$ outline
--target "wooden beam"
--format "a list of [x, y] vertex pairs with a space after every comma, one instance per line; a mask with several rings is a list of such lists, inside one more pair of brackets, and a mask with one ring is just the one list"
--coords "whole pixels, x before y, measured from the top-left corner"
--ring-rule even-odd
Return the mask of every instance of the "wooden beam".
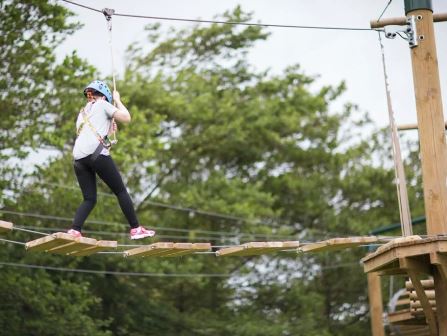
[[430, 259], [432, 264], [434, 264], [437, 268], [442, 279], [446, 284], [447, 282], [447, 255], [442, 253], [437, 253], [435, 252], [430, 254]]
[[149, 245], [143, 245], [139, 247], [125, 251], [124, 254], [125, 257], [135, 257], [133, 256], [142, 257], [175, 257], [182, 256], [195, 253], [196, 252], [203, 252], [211, 250], [211, 243], [183, 243], [163, 242], [159, 242]]
[[[400, 17], [396, 18], [387, 18], [379, 20], [379, 21], [375, 20], [371, 20], [370, 23], [370, 27], [374, 29], [381, 28], [391, 25], [406, 25], [407, 21], [407, 17]], [[433, 22], [442, 22], [447, 21], [447, 13], [436, 13], [438, 14], [433, 14]]]
[[372, 336], [385, 336], [382, 315], [383, 315], [383, 311], [382, 292], [380, 278], [378, 274], [373, 272], [367, 274], [368, 284], [368, 294], [370, 310], [370, 316], [371, 324]]
[[[434, 280], [432, 279], [428, 279], [426, 280], [420, 280], [421, 285], [423, 286], [425, 290], [430, 289], [434, 289]], [[415, 289], [412, 282], [410, 281], [406, 281], [405, 284], [406, 289], [409, 290], [413, 290]]]
[[417, 323], [426, 325], [425, 317], [424, 319], [419, 319], [414, 316], [411, 312], [409, 308], [404, 310], [400, 310], [395, 312], [392, 312], [388, 313], [387, 319], [389, 323], [396, 324], [408, 323], [410, 322], [413, 324]]
[[434, 272], [434, 284], [436, 295], [436, 302], [438, 321], [439, 335], [447, 335], [447, 305], [446, 307], [447, 299], [447, 255], [443, 253], [430, 253], [430, 259], [432, 264], [436, 266], [436, 270]]
[[8, 222], [0, 220], [0, 234], [3, 233], [10, 232], [13, 228], [13, 224], [10, 222]]
[[297, 241], [288, 241], [284, 242], [252, 242], [246, 243], [242, 245], [219, 249], [216, 253], [216, 256], [250, 256], [259, 255], [281, 251], [291, 249], [297, 249], [301, 244]]
[[409, 268], [410, 269], [418, 273], [426, 274], [431, 275], [432, 273], [432, 267], [425, 256], [421, 256], [424, 257], [421, 259], [420, 257], [414, 258], [407, 257], [401, 258], [399, 258], [400, 269], [406, 270], [408, 272]]
[[98, 252], [107, 251], [107, 250], [116, 249], [117, 247], [117, 241], [102, 241], [102, 240], [97, 242], [95, 246], [89, 247], [79, 251], [74, 252], [69, 254], [71, 256], [86, 256], [94, 254]]
[[419, 274], [421, 267], [419, 263], [414, 260], [410, 258], [403, 258], [402, 262], [401, 264], [405, 267], [420, 301], [430, 330], [430, 335], [434, 336], [438, 336], [438, 328], [436, 319], [435, 314], [425, 293], [425, 290], [419, 278]]
[[[434, 300], [435, 298], [435, 290], [425, 289], [425, 290], [426, 295], [429, 300]], [[410, 299], [413, 300], [418, 300], [417, 293], [413, 292], [410, 292], [409, 295]], [[414, 288], [411, 284], [411, 286], [414, 291]], [[423, 287], [425, 288], [425, 286]]]
[[[410, 306], [411, 309], [422, 308], [422, 305], [420, 301], [418, 300], [416, 301], [411, 301]], [[436, 300], [429, 300], [429, 303], [431, 307], [436, 307]]]
[[433, 275], [434, 276], [436, 299], [436, 310], [438, 325], [439, 335], [447, 335], [447, 283], [445, 277], [445, 266], [437, 265]]
[[[400, 131], [409, 130], [414, 130], [418, 129], [418, 125], [416, 124], [403, 124], [401, 125], [397, 125], [397, 129]], [[445, 124], [445, 129], [447, 129], [447, 121]]]
[[379, 238], [375, 236], [363, 236], [359, 237], [334, 238], [314, 243], [307, 244], [300, 247], [298, 251], [305, 252], [317, 252], [330, 251], [348, 248], [355, 247], [362, 245], [368, 244], [375, 243], [379, 242]]

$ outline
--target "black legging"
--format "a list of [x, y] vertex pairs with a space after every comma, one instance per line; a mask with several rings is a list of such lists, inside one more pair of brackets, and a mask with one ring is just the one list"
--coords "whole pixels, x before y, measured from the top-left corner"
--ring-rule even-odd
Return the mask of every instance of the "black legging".
[[97, 198], [96, 173], [104, 181], [117, 197], [121, 208], [131, 228], [135, 228], [139, 226], [137, 217], [130, 197], [123, 182], [120, 174], [113, 160], [110, 156], [100, 155], [93, 162], [90, 155], [74, 162], [74, 168], [83, 196], [84, 200], [77, 210], [73, 222], [72, 228], [80, 232], [83, 225], [88, 216], [95, 206]]

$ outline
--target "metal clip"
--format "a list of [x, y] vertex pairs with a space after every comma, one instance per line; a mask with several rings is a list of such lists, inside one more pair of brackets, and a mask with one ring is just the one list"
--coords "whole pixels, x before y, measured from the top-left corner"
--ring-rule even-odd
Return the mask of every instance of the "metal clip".
[[[391, 26], [385, 27], [385, 37], [390, 39], [394, 39], [398, 35], [409, 43], [410, 48], [416, 47], [418, 44], [416, 29], [416, 19], [414, 15], [407, 17], [407, 22], [405, 27], [399, 26]], [[399, 33], [406, 34], [403, 36]]]
[[108, 8], [104, 8], [103, 10], [102, 8], [102, 12], [105, 16], [107, 21], [110, 21], [111, 20], [113, 15], [115, 12], [115, 10], [113, 9]]

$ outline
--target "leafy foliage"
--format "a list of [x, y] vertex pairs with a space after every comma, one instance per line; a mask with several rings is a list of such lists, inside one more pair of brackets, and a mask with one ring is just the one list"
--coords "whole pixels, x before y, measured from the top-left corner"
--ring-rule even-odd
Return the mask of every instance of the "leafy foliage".
[[[387, 136], [385, 132], [361, 134], [370, 121], [355, 105], [347, 103], [339, 110], [333, 110], [334, 102], [342, 98], [345, 85], [319, 87], [317, 79], [304, 74], [298, 65], [289, 66], [282, 74], [255, 71], [247, 61], [247, 53], [255, 44], [268, 38], [268, 33], [259, 27], [240, 27], [214, 24], [164, 32], [159, 26], [147, 26], [148, 38], [154, 48], [129, 47], [128, 67], [118, 86], [134, 122], [119, 129], [119, 145], [112, 152], [136, 204], [141, 224], [158, 228], [160, 240], [195, 241], [206, 240], [217, 246], [255, 240], [313, 240], [328, 236], [366, 234], [373, 228], [398, 220], [393, 171], [389, 165], [389, 148], [383, 145]], [[14, 246], [0, 249], [0, 260], [65, 267], [132, 272], [206, 274], [223, 274], [229, 277], [150, 277], [105, 276], [8, 269], [0, 274], [0, 294], [7, 304], [1, 307], [0, 324], [11, 335], [32, 334], [31, 327], [40, 335], [71, 335], [67, 326], [75, 315], [77, 334], [102, 335], [359, 335], [368, 333], [366, 279], [357, 261], [366, 252], [360, 249], [339, 253], [298, 256], [286, 253], [266, 257], [217, 259], [208, 255], [169, 259], [126, 260], [112, 254], [73, 259], [43, 254], [30, 254]], [[2, 151], [4, 161], [30, 146], [54, 146], [59, 153], [25, 179], [16, 181], [21, 169], [2, 176], [1, 184], [18, 188], [3, 204], [2, 209], [53, 216], [51, 221], [41, 217], [3, 216], [17, 224], [40, 229], [65, 230], [81, 198], [71, 166], [71, 147], [74, 137], [74, 118], [82, 103], [82, 87], [96, 74], [95, 69], [73, 54], [57, 65], [51, 51], [54, 44], [78, 26], [66, 23], [70, 13], [61, 7], [44, 1], [22, 2], [2, 1], [2, 44], [5, 63], [14, 54], [42, 52], [45, 58], [38, 57], [28, 65], [22, 58], [5, 67], [10, 80], [17, 79], [14, 86], [6, 86], [7, 78], [0, 82], [6, 90], [1, 104], [7, 115], [2, 122]], [[98, 204], [85, 227], [86, 235], [108, 239], [118, 237], [119, 242], [126, 244], [124, 220], [115, 199], [101, 193]], [[408, 159], [411, 203], [417, 207], [420, 196], [417, 157], [411, 152]], [[222, 16], [229, 21], [248, 21], [252, 16], [238, 8]], [[14, 36], [26, 36], [31, 42], [10, 45]], [[160, 203], [188, 207], [188, 212], [155, 205]], [[28, 323], [21, 327], [17, 318], [29, 313]], [[16, 239], [30, 239], [30, 234], [14, 234]], [[232, 216], [211, 216], [205, 212], [218, 212]], [[36, 72], [22, 71], [25, 66], [36, 67]], [[100, 183], [100, 192], [107, 193], [107, 188]], [[28, 11], [17, 10], [25, 5]]]

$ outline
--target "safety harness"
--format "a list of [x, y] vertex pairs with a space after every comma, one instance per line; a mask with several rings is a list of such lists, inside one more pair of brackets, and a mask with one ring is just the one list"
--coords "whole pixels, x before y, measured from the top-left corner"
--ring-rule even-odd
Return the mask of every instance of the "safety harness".
[[[91, 156], [91, 160], [94, 162], [101, 153], [104, 148], [110, 150], [112, 146], [113, 143], [106, 134], [103, 138], [93, 125], [89, 119], [89, 117], [86, 112], [84, 107], [80, 112], [81, 116], [82, 116], [83, 120], [77, 129], [77, 134], [78, 138], [79, 136], [82, 131], [84, 127], [84, 125], [87, 125], [96, 137], [99, 142], [99, 143], [93, 154]], [[89, 107], [89, 111], [90, 111], [94, 103], [93, 101]]]

